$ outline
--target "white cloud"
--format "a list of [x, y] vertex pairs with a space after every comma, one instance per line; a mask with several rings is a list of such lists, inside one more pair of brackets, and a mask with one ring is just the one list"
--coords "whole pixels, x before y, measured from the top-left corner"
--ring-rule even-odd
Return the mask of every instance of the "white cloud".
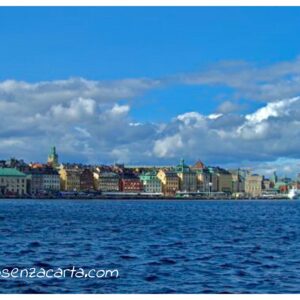
[[126, 114], [128, 113], [130, 109], [129, 105], [122, 105], [116, 104], [112, 107], [111, 112], [111, 114], [114, 115], [119, 115]]
[[295, 59], [296, 60], [276, 63], [272, 65], [260, 67], [257, 66], [244, 61], [224, 61], [209, 67], [210, 68], [197, 73], [188, 73], [178, 76], [176, 79], [184, 84], [198, 85], [215, 86], [223, 86], [232, 89], [233, 97], [236, 99], [244, 98], [252, 100], [259, 100], [264, 102], [273, 101], [279, 98], [287, 98], [296, 96], [300, 94], [300, 56]]
[[[261, 161], [273, 161], [280, 157], [285, 157], [297, 159], [300, 158], [300, 142], [298, 138], [300, 134], [300, 97], [298, 98], [286, 99], [271, 103], [251, 114], [241, 116], [229, 114], [225, 114], [221, 115], [216, 118], [211, 118], [199, 114], [195, 112], [183, 114], [179, 116], [166, 126], [154, 143], [153, 152], [158, 156], [163, 158], [184, 157], [192, 161], [199, 158], [211, 164], [227, 164], [232, 163], [237, 166], [243, 164], [245, 161], [252, 162], [252, 166], [257, 165]], [[200, 121], [201, 126], [198, 126]]]
[[199, 127], [201, 126], [205, 126], [206, 122], [206, 117], [197, 112], [189, 112], [179, 115], [178, 115], [176, 119], [183, 123], [186, 126], [195, 126]]
[[[30, 160], [42, 160], [47, 153], [50, 145], [55, 144], [63, 155], [62, 159], [69, 160], [94, 161], [104, 160], [109, 161], [112, 156], [111, 149], [120, 145], [125, 145], [135, 140], [142, 140], [152, 136], [154, 125], [146, 125], [133, 127], [128, 124], [132, 122], [128, 115], [130, 108], [128, 104], [118, 104], [119, 100], [128, 101], [146, 91], [160, 85], [159, 80], [141, 79], [128, 79], [113, 81], [92, 81], [81, 78], [73, 78], [66, 80], [50, 81], [46, 82], [30, 83], [8, 80], [0, 83], [0, 137], [2, 146], [0, 154], [5, 157], [13, 155]], [[8, 150], [8, 145], [12, 146]]]
[[179, 154], [179, 152], [183, 147], [182, 136], [181, 138], [180, 134], [174, 134], [176, 135], [166, 137], [155, 141], [154, 148], [154, 154], [159, 157], [173, 157]]
[[[279, 101], [273, 100], [254, 112], [245, 115], [236, 112], [236, 108], [228, 103], [214, 113], [206, 115], [196, 111], [183, 113], [163, 122], [140, 122], [131, 117], [131, 108], [135, 103], [126, 101], [137, 96], [144, 91], [158, 86], [162, 82], [153, 80], [122, 80], [115, 82], [98, 82], [81, 79], [66, 80], [31, 84], [25, 82], [7, 81], [0, 83], [0, 153], [3, 158], [14, 156], [30, 160], [45, 160], [49, 146], [56, 145], [63, 161], [76, 161], [106, 163], [119, 162], [149, 164], [175, 163], [181, 156], [192, 162], [198, 158], [209, 164], [243, 164], [245, 161], [257, 166], [267, 161], [273, 161], [280, 157], [286, 158], [291, 161], [300, 159], [300, 97], [287, 98]], [[297, 72], [292, 64], [274, 66], [271, 70], [251, 70], [261, 81], [288, 74], [290, 70]], [[246, 91], [244, 79], [248, 79], [248, 71], [243, 73], [240, 79], [233, 70], [232, 72], [236, 78], [228, 78], [219, 74], [219, 82], [226, 80], [240, 91]], [[212, 76], [205, 79], [208, 83], [217, 81]], [[235, 70], [238, 67], [233, 65], [229, 67]], [[283, 165], [278, 164], [282, 170]]]
[[77, 129], [78, 134], [79, 132], [81, 136], [86, 138], [90, 138], [91, 136], [91, 134], [84, 128], [80, 128], [82, 127], [74, 126], [76, 127], [74, 127], [76, 131]]
[[300, 100], [300, 97], [296, 97], [291, 99], [287, 99], [271, 103], [268, 103], [266, 106], [259, 109], [255, 112], [251, 114], [246, 115], [246, 119], [251, 123], [259, 123], [271, 117], [276, 117], [284, 115], [288, 115], [291, 108], [292, 108], [292, 104]]
[[215, 120], [213, 119], [217, 119], [221, 117], [222, 117], [223, 114], [217, 113], [219, 114], [212, 114], [208, 115], [208, 119]]
[[92, 116], [95, 110], [96, 103], [94, 100], [90, 99], [79, 98], [75, 100], [72, 100], [68, 106], [64, 106], [60, 104], [52, 106], [50, 109], [52, 115], [56, 118], [80, 119], [83, 116]]

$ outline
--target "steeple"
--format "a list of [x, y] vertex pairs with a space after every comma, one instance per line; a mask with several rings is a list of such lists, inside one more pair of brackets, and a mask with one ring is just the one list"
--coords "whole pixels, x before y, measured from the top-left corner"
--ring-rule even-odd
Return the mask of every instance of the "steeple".
[[50, 155], [55, 156], [56, 154], [56, 147], [54, 146], [52, 146], [50, 151]]
[[52, 146], [50, 150], [50, 152], [48, 156], [48, 164], [55, 168], [56, 166], [57, 168], [59, 164], [58, 161], [58, 154], [56, 152], [56, 147], [54, 146]]
[[271, 181], [274, 181], [272, 182], [277, 183], [278, 179], [278, 177], [276, 173], [276, 170], [275, 172], [274, 170], [273, 175], [271, 179]]

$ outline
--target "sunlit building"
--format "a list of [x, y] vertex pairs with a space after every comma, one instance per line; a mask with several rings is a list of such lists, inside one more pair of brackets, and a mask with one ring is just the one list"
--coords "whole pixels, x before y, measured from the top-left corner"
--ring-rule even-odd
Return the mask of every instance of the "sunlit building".
[[185, 192], [196, 192], [197, 190], [197, 182], [196, 171], [192, 170], [190, 167], [185, 164], [183, 159], [182, 159], [179, 165], [176, 166], [175, 170], [179, 179], [179, 187], [180, 191]]
[[80, 180], [81, 170], [78, 168], [69, 168], [62, 166], [59, 171], [60, 176], [61, 190], [64, 191], [79, 191], [80, 189]]
[[162, 193], [162, 184], [158, 177], [157, 176], [157, 172], [155, 171], [149, 171], [144, 173], [143, 173], [140, 175], [140, 179], [143, 185], [144, 192], [151, 193]]
[[171, 196], [175, 195], [176, 192], [179, 191], [179, 178], [177, 175], [176, 171], [172, 170], [162, 169], [158, 172], [157, 176], [161, 182], [162, 186], [162, 190], [165, 196]]

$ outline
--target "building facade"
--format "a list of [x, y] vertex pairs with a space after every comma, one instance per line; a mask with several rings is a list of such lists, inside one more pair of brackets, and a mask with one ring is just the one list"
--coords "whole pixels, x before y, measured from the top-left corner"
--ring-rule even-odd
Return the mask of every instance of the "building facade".
[[157, 173], [157, 176], [161, 182], [162, 187], [162, 191], [165, 196], [174, 196], [179, 189], [179, 178], [174, 170], [170, 170], [162, 169]]
[[157, 172], [155, 171], [150, 171], [148, 172], [143, 173], [140, 175], [140, 179], [143, 185], [144, 192], [149, 193], [162, 193], [162, 186], [161, 182], [157, 176]]
[[212, 184], [211, 182], [212, 176], [210, 172], [205, 168], [206, 169], [200, 169], [196, 170], [196, 171], [197, 191], [200, 192], [204, 193], [208, 193], [211, 192], [211, 188]]
[[76, 168], [71, 168], [63, 167], [59, 169], [60, 181], [61, 190], [64, 191], [79, 191], [80, 189], [80, 177], [81, 173], [80, 169]]
[[202, 176], [198, 179], [203, 178], [202, 180], [204, 180], [204, 192], [213, 193], [218, 192], [218, 177], [217, 173], [213, 167], [205, 167], [202, 172]]
[[104, 192], [118, 192], [120, 189], [120, 182], [119, 175], [113, 172], [94, 172], [94, 182], [96, 190], [98, 190]]
[[3, 196], [7, 196], [12, 195], [21, 196], [26, 194], [27, 192], [27, 179], [26, 174], [25, 174], [14, 168], [0, 168], [0, 195]]
[[138, 193], [143, 192], [143, 185], [139, 178], [139, 177], [132, 175], [124, 175], [120, 180], [120, 191], [125, 192], [129, 192]]
[[232, 193], [244, 193], [245, 191], [245, 178], [244, 178], [240, 169], [235, 169], [237, 170], [230, 170], [230, 172], [232, 176]]
[[95, 189], [94, 184], [94, 179], [93, 172], [89, 169], [86, 168], [80, 172], [80, 191], [90, 191]]
[[253, 175], [248, 175], [245, 180], [245, 193], [250, 196], [253, 197], [258, 197], [260, 196], [262, 192], [262, 188], [263, 178], [262, 176], [255, 174], [251, 174]]
[[47, 192], [56, 192], [60, 190], [60, 177], [57, 171], [54, 169], [47, 166], [47, 167], [32, 168], [26, 173], [28, 177], [28, 192], [33, 195], [36, 194]]
[[197, 180], [196, 171], [192, 170], [189, 166], [185, 165], [183, 158], [178, 166], [177, 164], [176, 170], [175, 168], [178, 178], [179, 176], [179, 190], [183, 192], [196, 192], [197, 190]]
[[216, 171], [217, 179], [217, 191], [225, 193], [230, 194], [233, 192], [233, 182], [231, 173], [223, 169], [219, 168], [218, 167]]

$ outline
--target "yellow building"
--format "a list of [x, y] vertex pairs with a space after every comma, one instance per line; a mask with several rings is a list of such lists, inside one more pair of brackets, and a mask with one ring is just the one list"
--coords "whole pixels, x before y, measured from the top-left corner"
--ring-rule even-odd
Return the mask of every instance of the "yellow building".
[[171, 170], [166, 170], [162, 169], [158, 172], [157, 176], [161, 182], [162, 184], [162, 193], [163, 191], [164, 195], [169, 196], [175, 195], [175, 194], [179, 189], [179, 177], [178, 177], [176, 172]]
[[196, 192], [197, 190], [197, 178], [196, 171], [193, 170], [188, 166], [184, 164], [184, 160], [181, 160], [181, 162], [178, 166], [177, 164], [176, 171], [177, 175], [179, 178], [179, 185], [180, 191], [185, 192]]
[[80, 189], [80, 180], [81, 170], [77, 168], [71, 168], [63, 167], [59, 170], [61, 185], [61, 190], [64, 191], [79, 191]]

